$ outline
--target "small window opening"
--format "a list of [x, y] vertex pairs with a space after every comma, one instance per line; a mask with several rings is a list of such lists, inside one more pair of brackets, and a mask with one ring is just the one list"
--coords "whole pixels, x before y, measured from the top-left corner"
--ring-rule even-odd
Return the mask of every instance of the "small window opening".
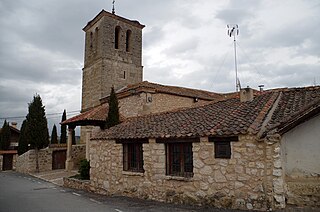
[[144, 172], [143, 165], [143, 154], [142, 143], [124, 143], [123, 146], [123, 170], [125, 171], [140, 172]]
[[215, 158], [221, 158], [230, 159], [231, 157], [231, 148], [230, 141], [215, 141], [214, 144], [215, 154]]
[[98, 46], [98, 42], [99, 36], [98, 38], [99, 34], [98, 31], [99, 33], [99, 29], [97, 26], [95, 29], [95, 48], [99, 47]]
[[126, 79], [126, 72], [124, 70], [123, 75], [123, 79]]
[[130, 52], [131, 48], [131, 30], [127, 30], [126, 35], [126, 51], [129, 52]]
[[120, 34], [121, 29], [118, 25], [115, 29], [115, 39], [114, 43], [115, 45], [115, 49], [119, 49]]
[[192, 144], [191, 142], [189, 143], [170, 143], [166, 144], [166, 173], [167, 175], [185, 177], [193, 177], [193, 157]]
[[94, 47], [93, 46], [93, 34], [94, 33], [90, 32], [90, 48]]

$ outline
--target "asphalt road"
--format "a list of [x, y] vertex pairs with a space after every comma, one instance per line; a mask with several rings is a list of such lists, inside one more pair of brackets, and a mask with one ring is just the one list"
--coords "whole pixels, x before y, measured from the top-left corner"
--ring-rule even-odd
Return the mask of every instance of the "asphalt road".
[[10, 171], [8, 172], [0, 172], [0, 212], [41, 212], [49, 212], [54, 211], [65, 212], [81, 212], [83, 211], [98, 212], [102, 211], [107, 212], [117, 212], [160, 211], [177, 211], [181, 212], [194, 211], [201, 211], [224, 212], [228, 211], [239, 212], [239, 210], [228, 210], [212, 208], [207, 208], [178, 205], [168, 204], [131, 198], [121, 197], [110, 197], [89, 193], [82, 191], [63, 188], [31, 176]]

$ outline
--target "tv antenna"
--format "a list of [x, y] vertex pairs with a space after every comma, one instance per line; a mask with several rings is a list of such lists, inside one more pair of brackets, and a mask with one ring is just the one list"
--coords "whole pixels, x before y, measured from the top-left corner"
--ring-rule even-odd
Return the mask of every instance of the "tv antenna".
[[234, 39], [234, 60], [235, 66], [236, 82], [236, 92], [237, 92], [241, 89], [240, 82], [238, 78], [237, 62], [237, 58], [236, 43], [236, 36], [240, 35], [239, 34], [239, 28], [237, 24], [228, 24], [227, 27], [227, 33], [229, 37], [233, 37]]
[[113, 0], [112, 3], [113, 7], [112, 5], [112, 14], [115, 14], [115, 0]]

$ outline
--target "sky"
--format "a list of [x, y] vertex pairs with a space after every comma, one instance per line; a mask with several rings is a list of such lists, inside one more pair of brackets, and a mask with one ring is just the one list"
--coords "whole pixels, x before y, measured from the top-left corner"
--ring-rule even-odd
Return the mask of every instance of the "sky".
[[[143, 52], [144, 80], [167, 85], [174, 85], [218, 92], [235, 92], [235, 75], [233, 39], [227, 36], [227, 24], [238, 24], [240, 32], [237, 38], [238, 76], [242, 87], [249, 86], [256, 89], [262, 84], [268, 89], [282, 87], [296, 87], [320, 85], [320, 0], [212, 0], [163, 0], [159, 1], [143, 0], [116, 0], [115, 7], [117, 15], [133, 20], [137, 20], [146, 26], [143, 30]], [[113, 0], [28, 0], [0, 0], [0, 128], [5, 120], [18, 122], [19, 129], [28, 111], [28, 105], [36, 93], [41, 96], [47, 115], [50, 135], [54, 123], [60, 131], [59, 124], [63, 110], [66, 109], [68, 118], [79, 113], [81, 106], [81, 88], [84, 46], [84, 33], [81, 29], [103, 9], [111, 12]]]

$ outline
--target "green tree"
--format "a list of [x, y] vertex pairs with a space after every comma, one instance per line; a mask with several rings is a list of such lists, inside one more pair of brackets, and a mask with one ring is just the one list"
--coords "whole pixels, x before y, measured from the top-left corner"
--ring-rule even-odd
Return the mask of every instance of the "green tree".
[[106, 122], [105, 128], [109, 128], [116, 125], [120, 123], [119, 114], [118, 101], [114, 90], [114, 86], [113, 88], [112, 86], [109, 101], [109, 107], [108, 116]]
[[57, 133], [57, 129], [55, 124], [54, 124], [51, 135], [51, 140], [50, 144], [57, 144], [58, 142]]
[[[66, 143], [67, 141], [67, 126], [65, 125], [61, 125], [61, 132], [60, 139], [60, 143]], [[66, 110], [64, 110], [61, 121], [61, 123], [66, 120]]]
[[33, 97], [33, 102], [29, 103], [27, 119], [28, 125], [28, 129], [30, 137], [30, 144], [32, 149], [35, 149], [36, 157], [36, 171], [39, 172], [39, 164], [38, 157], [39, 149], [41, 149], [48, 146], [49, 140], [49, 136], [47, 124], [47, 121], [45, 113], [45, 108], [42, 103], [41, 97], [37, 94]]
[[80, 178], [83, 180], [90, 180], [90, 162], [88, 160], [84, 159], [83, 158], [80, 162], [80, 169], [79, 167]]
[[0, 149], [3, 150], [8, 150], [10, 146], [10, 137], [11, 135], [9, 123], [8, 124], [6, 120], [5, 121], [2, 127], [1, 132], [1, 136]]
[[27, 137], [29, 136], [28, 133], [29, 132], [28, 129], [28, 125], [27, 120], [24, 120], [21, 127], [20, 132], [20, 134], [18, 144], [18, 153], [19, 155], [23, 154], [28, 151], [29, 138]]

